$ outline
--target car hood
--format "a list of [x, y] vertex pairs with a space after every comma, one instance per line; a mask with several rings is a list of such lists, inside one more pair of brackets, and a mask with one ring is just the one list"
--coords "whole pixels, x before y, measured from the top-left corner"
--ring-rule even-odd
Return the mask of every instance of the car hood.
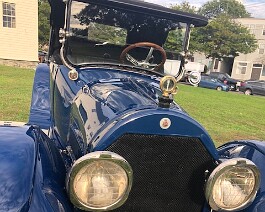
[[108, 105], [114, 112], [121, 112], [131, 108], [135, 108], [143, 106], [152, 106], [157, 105], [156, 99], [157, 97], [152, 89], [137, 82], [135, 81], [129, 80], [125, 82], [112, 83], [108, 82], [94, 85], [91, 89], [91, 94], [101, 101]]
[[4, 126], [0, 126], [0, 211], [17, 211], [26, 210], [30, 197], [33, 186], [33, 181], [35, 162], [35, 148], [36, 150], [35, 143], [31, 135], [31, 130], [27, 126], [21, 127]]

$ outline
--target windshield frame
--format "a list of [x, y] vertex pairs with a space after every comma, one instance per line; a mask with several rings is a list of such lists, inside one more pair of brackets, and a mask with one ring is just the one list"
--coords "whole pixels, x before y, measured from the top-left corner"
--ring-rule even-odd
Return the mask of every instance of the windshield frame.
[[[60, 50], [60, 54], [62, 59], [62, 61], [68, 68], [73, 69], [80, 67], [89, 66], [107, 66], [105, 65], [120, 67], [127, 67], [133, 69], [137, 68], [138, 69], [144, 70], [148, 72], [151, 71], [152, 73], [156, 73], [158, 72], [142, 67], [136, 67], [135, 65], [125, 64], [118, 62], [112, 63], [114, 62], [106, 62], [102, 60], [103, 61], [97, 62], [88, 62], [76, 64], [72, 63], [67, 57], [67, 53], [68, 39], [70, 35], [70, 29], [71, 9], [72, 2], [75, 0], [69, 0], [66, 5], [65, 22], [65, 26], [63, 32], [62, 34], [61, 32], [61, 41], [62, 45]], [[190, 29], [193, 25], [190, 22], [186, 21], [187, 22], [182, 22], [186, 24], [185, 35], [183, 36], [182, 51], [183, 52], [179, 52], [179, 59], [183, 65], [186, 54], [188, 51], [190, 35]], [[76, 0], [74, 1], [86, 3], [96, 2], [98, 1], [88, 0]], [[171, 20], [177, 22], [175, 23], [180, 23], [179, 19], [177, 21], [171, 18], [167, 20]], [[161, 15], [154, 15], [154, 17], [159, 17], [160, 19]], [[143, 14], [142, 12], [137, 11], [136, 13], [140, 13]], [[122, 2], [124, 1], [122, 0], [118, 0]], [[134, 13], [136, 12], [135, 11], [131, 11]], [[112, 6], [112, 5], [110, 7], [114, 8]], [[169, 8], [165, 8], [166, 10]]]

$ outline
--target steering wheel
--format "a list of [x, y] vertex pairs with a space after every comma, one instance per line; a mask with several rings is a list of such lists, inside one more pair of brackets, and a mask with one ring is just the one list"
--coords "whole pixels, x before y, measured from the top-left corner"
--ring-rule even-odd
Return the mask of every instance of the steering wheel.
[[[137, 42], [139, 43], [132, 44], [125, 48], [122, 52], [120, 56], [120, 60], [124, 63], [125, 59], [134, 65], [139, 67], [148, 68], [152, 68], [154, 72], [155, 71], [159, 70], [163, 65], [166, 61], [166, 53], [164, 49], [160, 46], [156, 44], [148, 42]], [[142, 61], [140, 61], [131, 56], [128, 52], [133, 49], [138, 47], [150, 47], [149, 53], [148, 54], [146, 58]], [[153, 54], [152, 56], [154, 50], [158, 50], [161, 54], [162, 55], [162, 59], [161, 63], [158, 64], [152, 63], [149, 61], [153, 58]]]

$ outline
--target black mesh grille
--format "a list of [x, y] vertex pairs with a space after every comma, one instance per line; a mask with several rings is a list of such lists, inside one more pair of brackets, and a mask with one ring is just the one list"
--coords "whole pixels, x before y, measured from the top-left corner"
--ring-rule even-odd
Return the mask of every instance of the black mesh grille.
[[215, 167], [211, 157], [199, 139], [195, 138], [168, 136], [149, 135], [127, 134], [119, 138], [116, 142], [105, 150], [114, 152], [124, 157], [131, 164], [134, 174], [133, 185], [129, 197], [123, 206], [115, 210], [124, 212], [129, 211], [160, 211], [166, 212], [170, 211], [193, 212], [201, 211], [205, 200], [203, 191], [205, 175], [205, 169], [210, 171]]

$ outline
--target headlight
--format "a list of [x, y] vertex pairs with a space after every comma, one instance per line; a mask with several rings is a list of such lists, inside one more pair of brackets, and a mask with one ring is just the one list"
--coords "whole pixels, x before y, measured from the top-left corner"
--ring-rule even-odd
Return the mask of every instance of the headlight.
[[67, 181], [67, 187], [69, 196], [72, 203], [77, 207], [83, 210], [93, 211], [100, 210], [111, 210], [116, 208], [123, 204], [127, 198], [132, 185], [132, 169], [125, 159], [114, 153], [105, 151], [103, 152], [92, 152], [78, 159], [74, 164], [68, 174]]
[[260, 183], [260, 174], [258, 169], [255, 164], [251, 161], [243, 158], [234, 158], [226, 161], [220, 164], [211, 174], [206, 184], [206, 188], [205, 192], [207, 200], [212, 209], [217, 210], [226, 210], [224, 211], [240, 210], [248, 206], [254, 199]]

